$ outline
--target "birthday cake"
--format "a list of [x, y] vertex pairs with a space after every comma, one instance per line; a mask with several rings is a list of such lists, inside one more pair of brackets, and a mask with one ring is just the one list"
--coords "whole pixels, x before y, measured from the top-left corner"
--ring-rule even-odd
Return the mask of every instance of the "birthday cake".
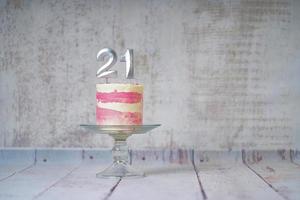
[[141, 125], [143, 120], [143, 86], [138, 84], [96, 84], [96, 98], [97, 102], [96, 111], [96, 120], [98, 125]]

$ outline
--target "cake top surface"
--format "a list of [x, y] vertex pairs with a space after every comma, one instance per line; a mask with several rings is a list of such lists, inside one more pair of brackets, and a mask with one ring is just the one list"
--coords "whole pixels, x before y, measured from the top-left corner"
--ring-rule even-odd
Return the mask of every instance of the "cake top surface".
[[96, 84], [96, 88], [98, 92], [105, 92], [120, 91], [127, 92], [125, 91], [134, 92], [142, 93], [143, 91], [143, 85], [139, 84], [131, 84], [125, 83], [127, 84], [117, 83], [111, 83], [107, 84]]

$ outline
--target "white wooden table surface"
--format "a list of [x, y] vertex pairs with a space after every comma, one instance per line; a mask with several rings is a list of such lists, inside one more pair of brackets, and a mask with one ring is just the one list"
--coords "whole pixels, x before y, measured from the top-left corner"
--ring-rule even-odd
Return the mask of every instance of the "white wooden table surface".
[[223, 152], [185, 150], [143, 151], [130, 151], [132, 166], [146, 172], [147, 176], [143, 178], [127, 179], [99, 179], [94, 175], [109, 165], [112, 160], [110, 150], [96, 149], [2, 149], [0, 153], [0, 200], [7, 199], [11, 200], [20, 199], [65, 199], [80, 200], [85, 199], [89, 200], [110, 199], [114, 200], [119, 199], [201, 199], [264, 199], [277, 200], [300, 199], [300, 152], [288, 150], [272, 151], [257, 151]]

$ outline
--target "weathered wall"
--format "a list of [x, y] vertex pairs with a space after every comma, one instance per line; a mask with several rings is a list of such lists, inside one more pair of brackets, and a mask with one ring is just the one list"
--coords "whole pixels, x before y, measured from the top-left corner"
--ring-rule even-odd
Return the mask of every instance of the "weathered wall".
[[[148, 0], [125, 1], [121, 0], [105, 1], [92, 0], [80, 1], [67, 0], [63, 1], [23, 0], [6, 1], [2, 0], [0, 4], [0, 109], [0, 146], [57, 147], [107, 147], [113, 143], [109, 136], [93, 135], [80, 128], [79, 123], [95, 123], [95, 84], [102, 81], [94, 77], [99, 64], [95, 58], [97, 51], [104, 47], [111, 47], [121, 54], [127, 47], [135, 50], [136, 81], [145, 84], [144, 123], [161, 123], [162, 127], [147, 135], [131, 137], [129, 141], [132, 148], [155, 147], [191, 147], [205, 149], [225, 149], [252, 148], [269, 149], [300, 146], [300, 136], [296, 134], [300, 129], [300, 116], [299, 112], [300, 92], [299, 76], [300, 72], [300, 1], [280, 0], [246, 0], [236, 1], [214, 0], [188, 1], [172, 0], [168, 1]], [[123, 82], [124, 63], [118, 63], [115, 67], [122, 77], [110, 81]]]

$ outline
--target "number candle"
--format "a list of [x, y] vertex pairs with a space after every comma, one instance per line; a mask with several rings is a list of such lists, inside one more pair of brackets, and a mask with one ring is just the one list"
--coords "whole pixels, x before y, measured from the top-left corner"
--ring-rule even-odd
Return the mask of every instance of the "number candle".
[[104, 48], [99, 51], [96, 58], [98, 59], [96, 60], [102, 60], [102, 62], [107, 55], [109, 58], [107, 62], [102, 66], [99, 68], [96, 74], [98, 78], [106, 78], [106, 81], [108, 77], [116, 76], [117, 75], [117, 71], [113, 70], [108, 70], [116, 63], [117, 59], [117, 56], [114, 50], [113, 50], [109, 48]]
[[125, 62], [126, 64], [126, 78], [128, 79], [132, 79], [134, 78], [134, 74], [133, 57], [133, 50], [131, 49], [127, 49], [125, 53], [121, 58], [120, 60], [121, 62]]
[[[114, 50], [113, 50], [109, 48], [103, 48], [105, 49], [101, 49], [97, 54], [97, 60], [101, 60], [103, 61], [105, 57], [108, 57], [108, 59], [106, 63], [97, 70], [96, 76], [99, 78], [106, 78], [106, 83], [109, 76], [110, 77], [115, 76], [117, 75], [117, 71], [113, 70], [108, 70], [116, 63], [117, 59], [117, 55]], [[120, 60], [121, 62], [125, 62], [126, 66], [126, 78], [129, 79], [133, 79], [134, 77], [133, 55], [133, 49], [127, 49], [125, 53], [121, 58]]]

